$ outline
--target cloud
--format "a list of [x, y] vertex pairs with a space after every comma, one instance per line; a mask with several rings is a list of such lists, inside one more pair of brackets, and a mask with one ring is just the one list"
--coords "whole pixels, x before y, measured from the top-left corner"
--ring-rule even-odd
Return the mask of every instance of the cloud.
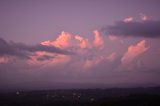
[[107, 36], [109, 40], [109, 41], [114, 42], [118, 42], [122, 44], [124, 43], [124, 39], [123, 41], [122, 37], [118, 37], [114, 35], [109, 35]]
[[139, 14], [141, 19], [141, 20], [146, 21], [149, 19], [148, 16], [144, 15], [146, 14], [141, 13]]
[[92, 68], [97, 66], [103, 59], [101, 57], [97, 57], [92, 59], [87, 59], [84, 64], [84, 69], [92, 69]]
[[115, 60], [116, 56], [116, 53], [114, 52], [112, 53], [108, 56], [105, 58], [110, 61], [111, 61], [111, 62]]
[[68, 63], [70, 61], [70, 57], [69, 55], [59, 54], [46, 52], [38, 51], [40, 52], [35, 52], [35, 54], [29, 57], [31, 58], [27, 60], [27, 62], [29, 65], [38, 67], [38, 66], [42, 67], [41, 66], [49, 67], [53, 67], [64, 64]]
[[[135, 44], [131, 43], [138, 40], [133, 38], [131, 39], [126, 39], [123, 45], [119, 45], [119, 40], [124, 37], [119, 37], [112, 35], [103, 38], [98, 31], [95, 31], [95, 36], [88, 37], [88, 39], [79, 35], [75, 35], [68, 33], [62, 33], [54, 40], [48, 40], [41, 43], [37, 45], [33, 45], [31, 46], [20, 43], [8, 42], [0, 38], [0, 75], [1, 81], [0, 79], [0, 84], [3, 88], [2, 84], [8, 84], [9, 88], [13, 84], [24, 87], [29, 85], [31, 88], [35, 85], [41, 85], [40, 89], [53, 84], [53, 88], [56, 86], [54, 82], [62, 82], [66, 83], [71, 82], [79, 83], [87, 82], [91, 83], [92, 82], [98, 83], [105, 82], [105, 84], [110, 83], [119, 83], [117, 82], [124, 83], [131, 83], [133, 78], [135, 82], [139, 82], [148, 77], [152, 82], [154, 78], [160, 79], [159, 78], [156, 72], [151, 72], [153, 76], [148, 76], [151, 74], [148, 72], [141, 72], [146, 70], [153, 70], [151, 69], [158, 70], [159, 68], [159, 61], [156, 57], [160, 54], [149, 54], [152, 49], [146, 53], [148, 49], [145, 39]], [[136, 71], [129, 71], [128, 67], [129, 67], [136, 63], [136, 67], [131, 67]], [[149, 62], [152, 62], [152, 67], [150, 69], [145, 67], [150, 65]], [[26, 59], [17, 58], [18, 57], [30, 57]], [[157, 61], [153, 62], [151, 61], [150, 57]], [[76, 55], [69, 55], [73, 53], [76, 53]], [[157, 63], [158, 69], [154, 63]], [[153, 58], [153, 55], [155, 55], [156, 58]], [[138, 63], [141, 66], [137, 66]], [[92, 38], [91, 37], [95, 37], [96, 39]], [[60, 45], [59, 47], [55, 44]], [[102, 49], [98, 49], [102, 47]], [[24, 84], [28, 83], [28, 85]]]
[[7, 55], [11, 56], [26, 57], [24, 58], [29, 57], [30, 53], [33, 53], [39, 51], [43, 51], [53, 53], [63, 54], [67, 55], [72, 54], [71, 52], [64, 50], [58, 48], [53, 46], [47, 46], [39, 44], [37, 45], [31, 46], [20, 43], [8, 42], [7, 43], [4, 39], [0, 38], [0, 55], [3, 56]]
[[42, 56], [37, 58], [38, 61], [42, 61], [49, 60], [52, 58], [53, 59], [55, 57], [47, 55], [42, 55]]
[[8, 55], [15, 56], [24, 57], [27, 55], [21, 51], [17, 48], [13, 47], [13, 45], [12, 44], [5, 41], [4, 39], [0, 38], [0, 56]]
[[139, 42], [135, 45], [133, 45], [129, 46], [127, 51], [121, 59], [121, 61], [123, 65], [127, 65], [131, 63], [134, 59], [145, 52], [150, 48], [148, 47], [146, 47], [146, 42], [147, 41], [143, 40]]
[[40, 43], [43, 45], [50, 46], [54, 46], [58, 48], [67, 48], [71, 46], [71, 37], [72, 37], [70, 33], [62, 31], [60, 35], [59, 34], [58, 38], [55, 39], [57, 40], [51, 41], [48, 40]]
[[72, 53], [67, 51], [66, 51], [53, 46], [47, 46], [41, 45], [39, 44], [34, 46], [30, 46], [22, 44], [17, 44], [14, 46], [21, 50], [30, 52], [43, 51], [53, 53], [66, 54], [67, 55]]
[[4, 56], [2, 57], [0, 57], [0, 64], [4, 64], [8, 63], [9, 59], [8, 57]]
[[[108, 35], [123, 36], [129, 36], [140, 37], [144, 37], [155, 38], [160, 37], [160, 21], [148, 20], [146, 20], [142, 22], [134, 21], [130, 22], [126, 22], [128, 23], [121, 21], [116, 22], [114, 25], [107, 26], [106, 28], [102, 29], [102, 31], [106, 33]], [[145, 18], [144, 16], [143, 18]]]
[[97, 30], [94, 31], [94, 35], [95, 37], [94, 42], [93, 42], [95, 47], [101, 47], [101, 49], [104, 45], [104, 42], [102, 36], [101, 36], [99, 31]]
[[114, 41], [118, 40], [118, 37], [113, 35], [109, 35], [108, 37], [110, 41]]
[[126, 23], [131, 22], [133, 21], [133, 17], [127, 17], [122, 21]]
[[79, 47], [83, 49], [88, 48], [89, 48], [89, 44], [88, 39], [86, 39], [78, 35], [77, 36], [76, 34], [75, 39], [79, 41]]
[[71, 34], [67, 32], [62, 31], [58, 38], [54, 41], [54, 46], [61, 48], [66, 48], [70, 46], [71, 44], [70, 45], [71, 41], [70, 43], [71, 38]]

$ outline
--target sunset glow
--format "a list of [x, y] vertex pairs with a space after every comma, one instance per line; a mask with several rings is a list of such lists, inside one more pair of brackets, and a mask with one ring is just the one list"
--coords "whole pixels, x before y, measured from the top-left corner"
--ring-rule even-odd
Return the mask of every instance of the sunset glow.
[[77, 84], [76, 87], [82, 87], [81, 84], [86, 84], [85, 88], [89, 88], [91, 84], [95, 84], [94, 88], [102, 88], [98, 84], [104, 85], [106, 87], [134, 86], [139, 85], [143, 86], [150, 85], [160, 85], [160, 74], [159, 76], [160, 68], [160, 14], [156, 11], [160, 11], [159, 0], [145, 0], [133, 1], [124, 0], [120, 1], [116, 0], [51, 0], [1, 0], [0, 3], [0, 78], [0, 83], [1, 89], [14, 89], [23, 88], [29, 89], [36, 88], [34, 89], [56, 88], [58, 84], [64, 84], [65, 86], [61, 86], [58, 88], [74, 88], [75, 86], [69, 86], [69, 84]]

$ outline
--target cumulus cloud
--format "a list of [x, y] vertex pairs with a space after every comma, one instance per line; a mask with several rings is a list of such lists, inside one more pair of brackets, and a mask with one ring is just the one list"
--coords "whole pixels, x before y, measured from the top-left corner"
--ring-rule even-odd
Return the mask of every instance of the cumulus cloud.
[[43, 45], [50, 46], [54, 46], [60, 48], [67, 48], [71, 46], [71, 37], [72, 37], [70, 33], [62, 31], [60, 35], [59, 34], [58, 38], [55, 39], [57, 40], [51, 41], [48, 40], [40, 43]]
[[148, 20], [145, 19], [145, 17], [142, 17], [146, 20], [142, 22], [135, 21], [129, 22], [119, 21], [117, 22], [113, 25], [108, 26], [102, 30], [108, 35], [123, 36], [129, 36], [140, 37], [144, 37], [155, 38], [160, 37], [160, 21]]
[[[125, 41], [123, 45], [118, 45], [120, 44], [116, 42], [121, 38], [111, 34], [109, 38], [105, 37], [103, 38], [99, 32], [100, 31], [94, 31], [94, 38], [88, 39], [79, 35], [75, 35], [68, 33], [63, 32], [54, 40], [48, 40], [41, 43], [37, 45], [30, 46], [23, 44], [11, 42], [7, 42], [1, 38], [0, 45], [0, 78], [3, 80], [0, 80], [0, 85], [5, 84], [10, 82], [15, 83], [19, 82], [20, 87], [22, 83], [27, 82], [23, 86], [27, 83], [33, 82], [32, 85], [41, 85], [43, 81], [47, 85], [51, 85], [56, 86], [54, 82], [62, 82], [66, 83], [71, 82], [79, 83], [87, 82], [91, 83], [92, 82], [100, 83], [103, 82], [108, 83], [113, 82], [118, 83], [117, 82], [129, 82], [133, 80], [128, 81], [128, 77], [129, 78], [137, 79], [137, 74], [139, 79], [144, 76], [144, 73], [140, 72], [141, 69], [137, 69], [134, 71], [128, 72], [128, 64], [132, 64], [140, 58], [146, 55], [141, 55], [148, 50], [148, 48], [146, 45], [146, 40], [143, 40], [133, 45], [132, 42], [136, 39], [126, 39], [127, 43]], [[144, 65], [145, 59], [139, 64], [140, 66]], [[30, 57], [26, 59], [17, 58], [17, 56], [20, 57]], [[14, 57], [13, 60], [14, 61], [10, 60], [10, 57]], [[125, 68], [127, 71], [120, 71]], [[77, 55], [69, 55], [73, 53]], [[150, 79], [154, 78], [151, 75]], [[104, 42], [108, 40], [110, 42]], [[127, 67], [122, 67], [126, 65]], [[129, 49], [126, 51], [124, 50]]]
[[83, 49], [88, 48], [89, 48], [90, 45], [89, 44], [88, 39], [86, 39], [78, 35], [77, 36], [76, 34], [75, 39], [79, 41], [79, 47]]
[[139, 42], [135, 45], [133, 45], [129, 46], [127, 51], [121, 59], [122, 64], [124, 65], [128, 65], [129, 64], [136, 58], [140, 55], [147, 51], [149, 48], [150, 47], [146, 47], [146, 42], [147, 41], [143, 40]]

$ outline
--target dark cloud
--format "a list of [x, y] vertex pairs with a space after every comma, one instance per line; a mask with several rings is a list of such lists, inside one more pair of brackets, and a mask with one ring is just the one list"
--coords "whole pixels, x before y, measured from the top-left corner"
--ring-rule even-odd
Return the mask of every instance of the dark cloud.
[[0, 55], [7, 55], [16, 56], [25, 57], [26, 55], [25, 53], [21, 53], [23, 52], [16, 47], [12, 47], [15, 45], [12, 45], [4, 40], [5, 39], [0, 38]]
[[36, 59], [39, 61], [41, 61], [50, 60], [52, 58], [53, 60], [54, 56], [42, 55], [44, 56], [42, 56]]
[[29, 54], [33, 52], [40, 51], [44, 51], [54, 53], [63, 54], [67, 55], [72, 54], [71, 52], [64, 50], [62, 50], [53, 46], [49, 46], [39, 45], [41, 44], [37, 45], [31, 46], [23, 44], [24, 43], [22, 43], [6, 42], [4, 39], [0, 38], [0, 55], [8, 55], [22, 57], [28, 57]]
[[160, 37], [160, 21], [147, 20], [149, 21], [137, 22], [138, 21], [129, 22], [125, 23], [127, 22], [119, 21], [114, 24], [116, 25], [112, 25], [105, 27], [107, 28], [104, 28], [101, 30], [107, 34], [115, 35], [120, 36], [131, 36], [142, 37], [146, 37], [155, 38]]

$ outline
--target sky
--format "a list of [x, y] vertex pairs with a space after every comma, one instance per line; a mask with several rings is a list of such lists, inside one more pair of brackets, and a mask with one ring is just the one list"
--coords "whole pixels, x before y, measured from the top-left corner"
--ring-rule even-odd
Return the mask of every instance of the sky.
[[160, 83], [160, 17], [159, 10], [160, 0], [81, 0], [1, 0], [0, 3], [0, 86], [0, 90], [7, 89], [45, 89], [68, 88], [92, 88], [115, 87], [158, 86]]

